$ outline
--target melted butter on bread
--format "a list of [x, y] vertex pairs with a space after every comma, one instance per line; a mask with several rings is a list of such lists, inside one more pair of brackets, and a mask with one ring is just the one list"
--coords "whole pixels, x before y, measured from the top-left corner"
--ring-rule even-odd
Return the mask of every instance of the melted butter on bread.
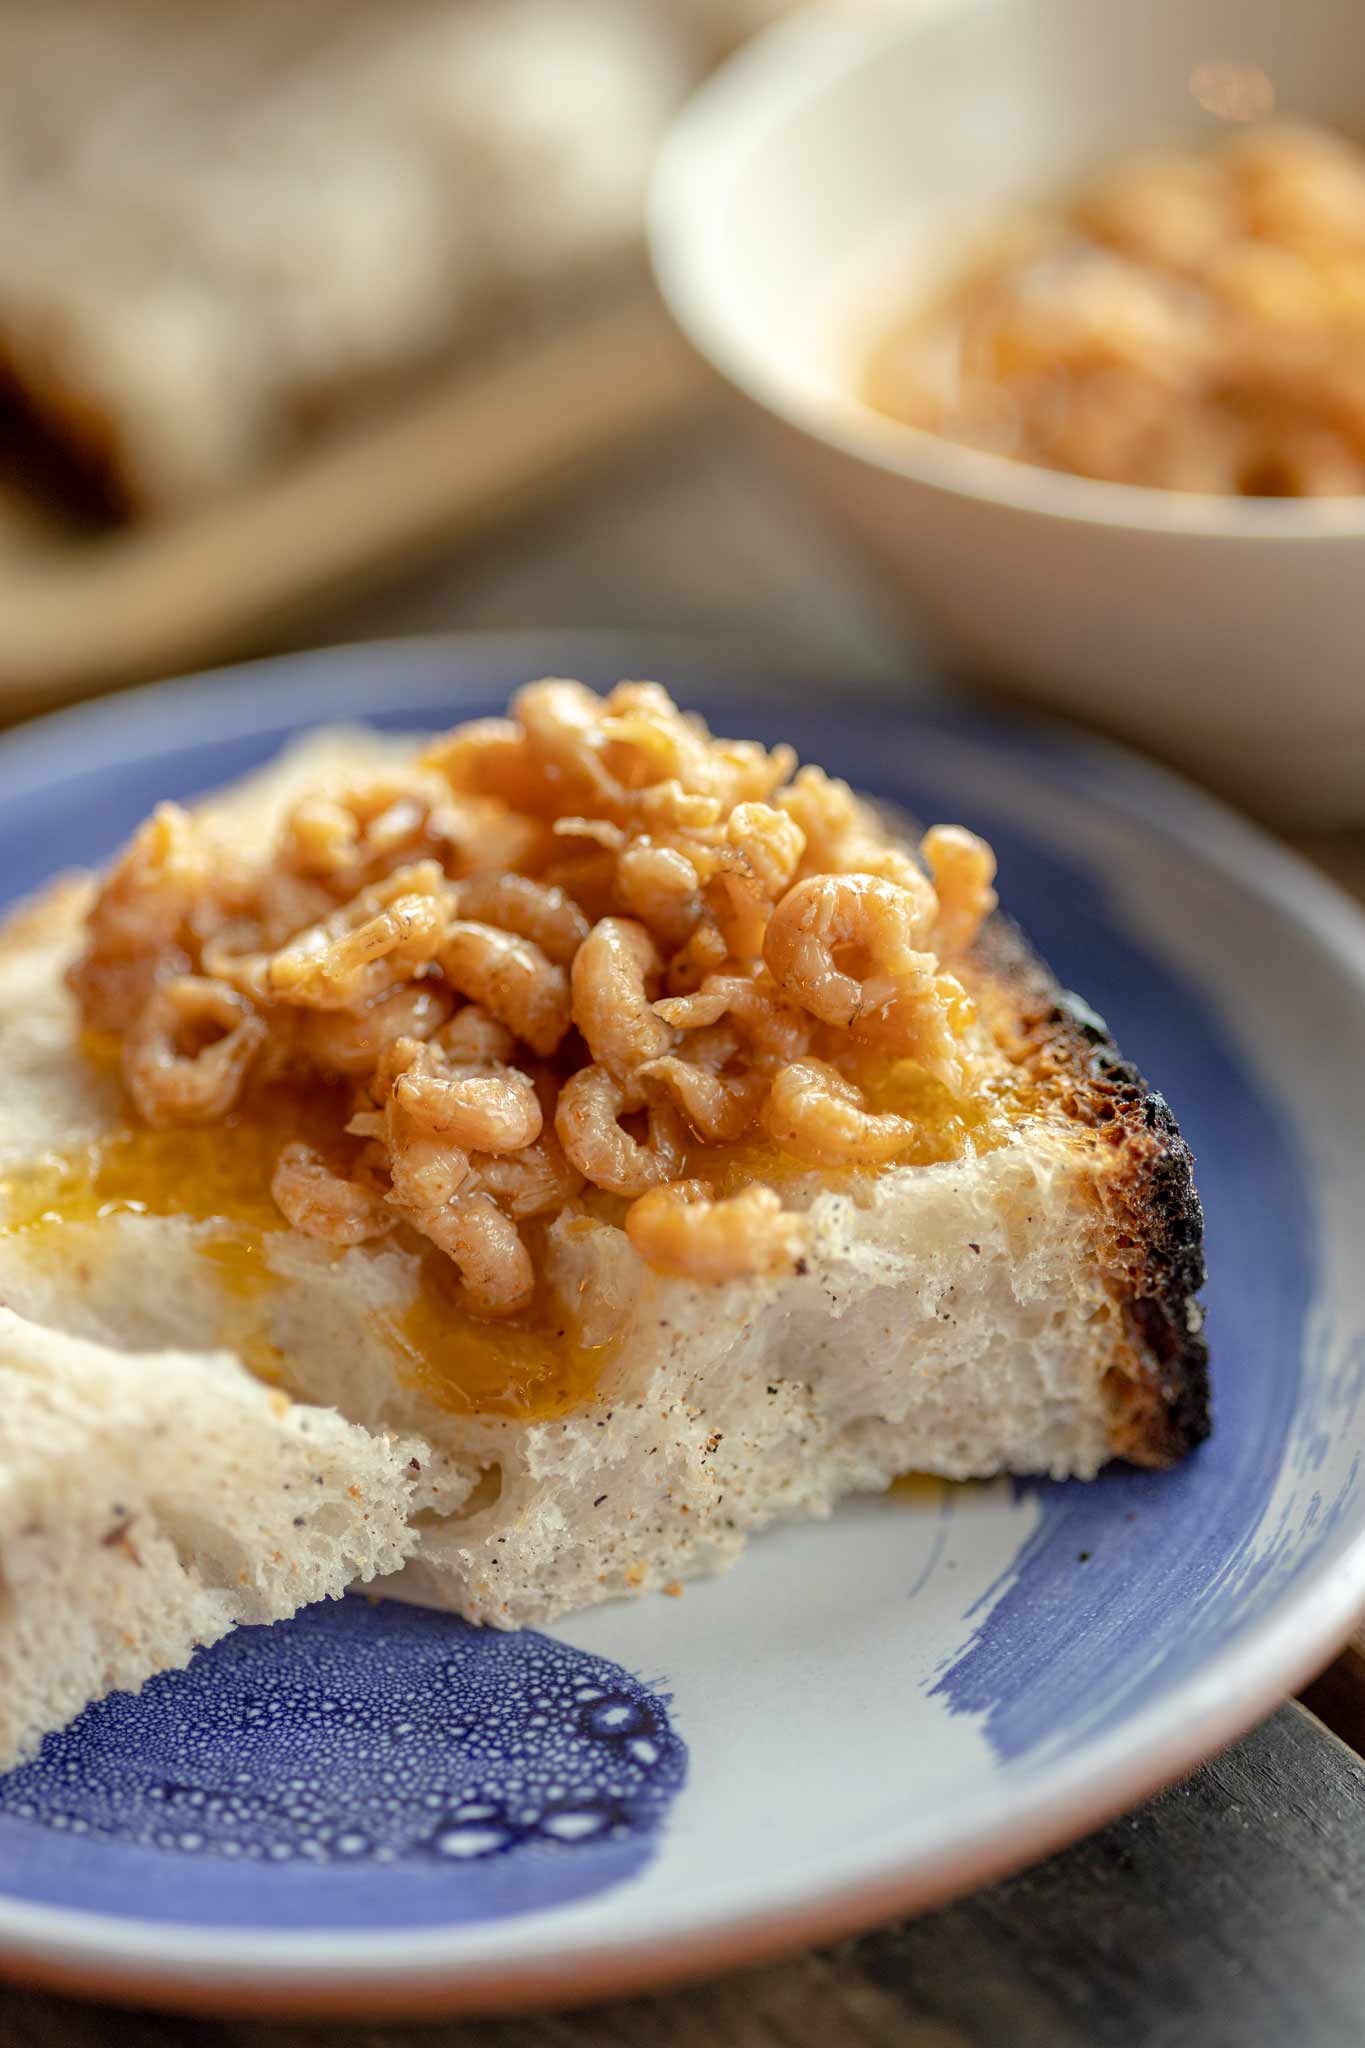
[[[287, 1364], [271, 1337], [265, 1303], [283, 1283], [271, 1260], [271, 1243], [290, 1234], [271, 1195], [269, 1182], [280, 1147], [293, 1137], [324, 1146], [339, 1122], [342, 1090], [313, 1080], [260, 1086], [217, 1124], [160, 1128], [122, 1119], [73, 1153], [46, 1157], [0, 1179], [0, 1235], [22, 1234], [36, 1258], [61, 1260], [68, 1226], [89, 1226], [121, 1213], [181, 1218], [198, 1226], [196, 1254], [211, 1266], [222, 1295], [222, 1322], [214, 1340], [232, 1344], [258, 1378], [287, 1384]], [[500, 1323], [474, 1317], [458, 1305], [450, 1263], [414, 1238], [415, 1285], [411, 1305], [385, 1323], [397, 1373], [447, 1412], [550, 1420], [588, 1404], [614, 1343], [582, 1344], [561, 1307], [543, 1287], [529, 1309]], [[964, 1103], [909, 1060], [893, 1060], [871, 1047], [858, 1049], [856, 1077], [872, 1107], [912, 1117], [916, 1136], [896, 1164], [929, 1166], [991, 1149], [1007, 1135], [995, 1088]], [[704, 1174], [727, 1194], [759, 1181], [790, 1193], [812, 1180], [811, 1169], [757, 1135], [727, 1146], [692, 1145], [683, 1171]], [[95, 1071], [112, 1068], [117, 1050], [111, 1041], [86, 1033], [81, 1052]], [[823, 1169], [819, 1179], [828, 1186], [868, 1177]]]
[[[1178, 1460], [1208, 1429], [1203, 1343], [1199, 1333], [1199, 1213], [1186, 1152], [1167, 1107], [1119, 1057], [1100, 1020], [1062, 990], [1003, 919], [990, 921], [956, 963], [975, 1021], [954, 1004], [953, 1027], [979, 1050], [970, 1113], [946, 1113], [909, 1070], [851, 1074], [872, 1113], [905, 1113], [915, 1148], [882, 1166], [844, 1172], [787, 1161], [763, 1144], [724, 1168], [781, 1183], [782, 1204], [810, 1219], [808, 1249], [789, 1271], [702, 1285], [649, 1267], [619, 1226], [626, 1201], [595, 1186], [568, 1204], [527, 1247], [572, 1322], [502, 1321], [453, 1337], [450, 1296], [423, 1279], [421, 1241], [405, 1230], [346, 1249], [263, 1223], [264, 1169], [249, 1189], [249, 1213], [195, 1220], [150, 1210], [146, 1187], [100, 1218], [115, 1150], [130, 1121], [116, 1078], [84, 1059], [65, 971], [82, 946], [86, 891], [55, 891], [0, 939], [0, 1045], [11, 1081], [0, 1110], [0, 1214], [10, 1169], [12, 1231], [0, 1234], [0, 1297], [26, 1318], [72, 1336], [132, 1350], [193, 1352], [223, 1337], [262, 1372], [274, 1361], [293, 1396], [425, 1445], [412, 1480], [421, 1541], [398, 1590], [498, 1626], [540, 1626], [560, 1613], [720, 1570], [769, 1523], [825, 1515], [844, 1494], [879, 1492], [906, 1470], [958, 1481], [1006, 1472], [1091, 1477], [1113, 1455], [1156, 1467]], [[324, 776], [373, 770], [387, 742], [358, 733], [319, 736], [219, 803], [212, 814], [237, 846], [265, 849], [288, 807]], [[207, 1142], [191, 1127], [171, 1141], [142, 1136], [175, 1182]], [[560, 1326], [600, 1349], [566, 1359]], [[241, 1155], [209, 1161], [215, 1174], [242, 1172]], [[816, 1058], [842, 1051], [816, 1031]], [[240, 1125], [215, 1140], [237, 1148]], [[291, 1135], [275, 1123], [267, 1150]]]
[[[259, 1090], [216, 1125], [163, 1128], [123, 1121], [69, 1155], [50, 1155], [0, 1177], [0, 1235], [23, 1234], [32, 1257], [62, 1260], [64, 1232], [124, 1213], [180, 1218], [204, 1227], [196, 1239], [197, 1256], [210, 1263], [223, 1297], [223, 1325], [215, 1340], [233, 1344], [253, 1372], [271, 1382], [287, 1379], [282, 1356], [270, 1338], [262, 1301], [284, 1283], [271, 1264], [271, 1242], [291, 1234], [269, 1192], [279, 1147], [291, 1137], [321, 1141], [336, 1123], [337, 1105], [330, 1088], [280, 1083]], [[474, 1318], [456, 1304], [449, 1263], [424, 1246], [413, 1254], [416, 1282], [412, 1304], [386, 1328], [398, 1372], [449, 1412], [549, 1419], [589, 1401], [610, 1345], [579, 1345], [547, 1296], [504, 1325]], [[103, 1046], [85, 1048], [96, 1065], [106, 1056]]]

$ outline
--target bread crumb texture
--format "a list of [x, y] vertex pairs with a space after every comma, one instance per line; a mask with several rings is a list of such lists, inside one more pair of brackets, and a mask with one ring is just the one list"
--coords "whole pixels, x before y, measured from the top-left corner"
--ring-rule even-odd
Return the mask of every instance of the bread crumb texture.
[[[621, 1594], [673, 1588], [734, 1561], [749, 1534], [918, 1469], [958, 1479], [1008, 1471], [1091, 1477], [1112, 1454], [1169, 1463], [1206, 1427], [1198, 1319], [1199, 1219], [1184, 1145], [1107, 1039], [994, 916], [990, 849], [956, 826], [909, 837], [789, 751], [714, 739], [651, 684], [623, 684], [605, 698], [557, 680], [522, 691], [511, 718], [464, 727], [416, 752], [369, 733], [324, 733], [195, 814], [163, 806], [87, 900], [72, 894], [0, 952], [0, 1049], [27, 1081], [0, 1109], [0, 1297], [31, 1324], [68, 1333], [139, 1390], [161, 1354], [221, 1343], [284, 1394], [404, 1445], [400, 1488], [413, 1533], [385, 1563], [405, 1594], [501, 1626], [521, 1626]], [[216, 1602], [262, 1598], [300, 1551], [293, 1521], [210, 1583]], [[337, 1475], [339, 1516], [375, 1483], [354, 1469]], [[222, 1358], [193, 1380], [225, 1400]], [[235, 1367], [240, 1400], [269, 1398]]]
[[412, 1552], [410, 1448], [387, 1434], [354, 1427], [332, 1411], [297, 1405], [262, 1386], [229, 1354], [213, 1352], [118, 1352], [0, 1311], [0, 1769], [32, 1752], [41, 1734], [111, 1689], [135, 1690], [154, 1671], [183, 1666], [197, 1647], [214, 1641], [239, 1622], [269, 1622], [396, 1568]]

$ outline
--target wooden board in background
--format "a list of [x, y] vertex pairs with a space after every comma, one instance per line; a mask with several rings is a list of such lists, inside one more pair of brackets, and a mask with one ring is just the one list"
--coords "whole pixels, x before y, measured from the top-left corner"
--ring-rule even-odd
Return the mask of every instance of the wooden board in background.
[[382, 412], [315, 444], [257, 485], [180, 519], [94, 535], [62, 528], [11, 494], [0, 506], [0, 720], [13, 719], [103, 689], [261, 651], [316, 619], [340, 596], [353, 597], [444, 549], [488, 537], [646, 437], [674, 426], [707, 404], [713, 383], [642, 281], [585, 311], [562, 317], [544, 336], [525, 338], [497, 361], [455, 366]]

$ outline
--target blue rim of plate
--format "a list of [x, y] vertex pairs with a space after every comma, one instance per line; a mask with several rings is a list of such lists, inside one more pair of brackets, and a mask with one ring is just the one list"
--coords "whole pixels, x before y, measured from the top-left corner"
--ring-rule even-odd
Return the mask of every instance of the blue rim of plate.
[[[667, 1911], [619, 1938], [518, 1954], [493, 1938], [484, 1956], [452, 1963], [444, 1930], [370, 1934], [186, 1928], [0, 1898], [0, 1970], [63, 1988], [214, 2011], [386, 2014], [504, 2009], [653, 1987], [834, 1936], [898, 1912], [925, 1907], [1034, 1859], [1128, 1807], [1242, 1732], [1330, 1658], [1365, 1608], [1365, 1532], [1332, 1557], [1319, 1558], [1254, 1625], [1117, 1727], [1050, 1766], [1044, 1781], [1014, 1801], [1007, 1831], [986, 1821], [909, 1855], [892, 1828], [871, 1850], [775, 1876], [763, 1899], [670, 1921]], [[415, 727], [486, 708], [535, 673], [574, 673], [602, 683], [621, 673], [655, 673], [708, 709], [727, 688], [770, 710], [796, 681], [831, 694], [831, 681], [726, 656], [721, 646], [649, 634], [571, 632], [458, 636], [345, 647], [191, 677], [55, 714], [0, 741], [0, 808], [47, 776], [78, 794], [82, 774], [98, 782], [141, 766], [150, 780], [128, 796], [140, 815], [166, 763], [206, 788], [238, 771], [232, 752], [313, 724], [355, 718]], [[1073, 799], [1096, 799], [1295, 922], [1365, 997], [1365, 918], [1339, 890], [1224, 806], [1119, 748], [1054, 724], [979, 709], [917, 691], [907, 703], [867, 695], [856, 676], [836, 685], [840, 718], [894, 742], [908, 727], [950, 745], [976, 747]], [[19, 892], [61, 867], [59, 816], [49, 845], [34, 847], [32, 873], [10, 878]]]

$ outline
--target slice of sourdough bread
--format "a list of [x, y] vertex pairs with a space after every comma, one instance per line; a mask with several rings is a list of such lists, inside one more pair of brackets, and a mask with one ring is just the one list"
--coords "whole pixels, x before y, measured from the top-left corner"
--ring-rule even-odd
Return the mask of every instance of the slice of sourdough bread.
[[256, 1380], [227, 1352], [127, 1352], [74, 1338], [0, 1311], [0, 1770], [33, 1752], [41, 1736], [111, 1689], [137, 1689], [151, 1674], [185, 1665], [194, 1651], [243, 1623], [269, 1622], [397, 1567], [416, 1545], [409, 1523], [413, 1446], [351, 1426], [331, 1411], [301, 1406]]
[[[1007, 921], [995, 918], [960, 971], [1017, 1082], [1017, 1107], [989, 1146], [952, 1161], [838, 1179], [810, 1172], [783, 1184], [784, 1203], [808, 1212], [809, 1242], [798, 1272], [707, 1287], [653, 1272], [619, 1229], [584, 1214], [563, 1216], [550, 1231], [546, 1261], [566, 1330], [603, 1360], [590, 1399], [550, 1420], [457, 1412], [431, 1397], [397, 1334], [419, 1293], [420, 1258], [396, 1239], [340, 1252], [282, 1228], [262, 1243], [267, 1282], [245, 1304], [213, 1257], [212, 1226], [130, 1210], [68, 1223], [58, 1232], [0, 1234], [0, 1297], [36, 1321], [134, 1349], [229, 1342], [253, 1357], [262, 1347], [298, 1399], [333, 1404], [353, 1422], [426, 1440], [412, 1496], [421, 1545], [392, 1589], [503, 1627], [538, 1622], [573, 1608], [715, 1570], [734, 1560], [749, 1534], [778, 1519], [827, 1514], [843, 1494], [879, 1489], [908, 1469], [962, 1477], [1008, 1472], [1091, 1477], [1113, 1456], [1157, 1466], [1176, 1461], [1207, 1432], [1207, 1381], [1196, 1294], [1203, 1277], [1200, 1215], [1185, 1147], [1168, 1108], [1119, 1057], [1100, 1020], [1060, 989]], [[0, 953], [0, 1058], [25, 1076], [26, 1108], [9, 1100], [0, 1111], [0, 1176], [80, 1146], [122, 1113], [116, 1087], [93, 1079], [74, 1052], [75, 1016], [62, 976], [80, 943], [81, 891], [70, 885], [30, 911]], [[374, 762], [375, 738], [330, 734], [223, 802], [245, 837], [265, 831], [291, 793], [348, 760]]]

